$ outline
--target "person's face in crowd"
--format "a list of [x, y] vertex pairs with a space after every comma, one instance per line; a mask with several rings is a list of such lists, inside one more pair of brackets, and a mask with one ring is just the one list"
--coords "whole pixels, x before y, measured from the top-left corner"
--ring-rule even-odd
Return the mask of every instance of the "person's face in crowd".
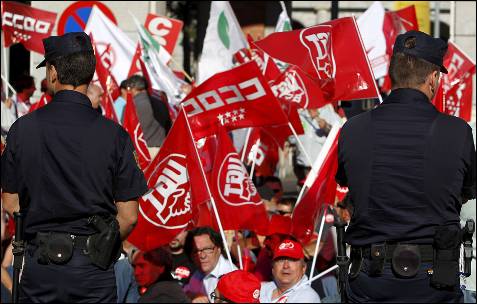
[[186, 236], [187, 236], [187, 231], [184, 231], [180, 233], [169, 243], [169, 247], [172, 253], [176, 252], [181, 251], [184, 245]]
[[297, 283], [303, 276], [306, 270], [306, 265], [303, 259], [294, 259], [285, 257], [281, 257], [274, 260], [272, 266], [272, 273], [274, 277], [275, 281], [280, 289], [287, 289], [291, 287]]
[[127, 98], [127, 94], [128, 90], [123, 88], [121, 88], [120, 91], [121, 96], [125, 101]]
[[192, 254], [194, 262], [201, 270], [203, 273], [208, 274], [215, 268], [219, 260], [221, 252], [221, 249], [215, 245], [207, 234], [202, 235], [194, 236], [194, 246]]
[[291, 217], [293, 209], [291, 205], [283, 204], [277, 204], [276, 209], [276, 213], [284, 216]]
[[27, 99], [31, 97], [34, 93], [36, 89], [35, 84], [34, 82], [33, 82], [31, 87], [29, 88], [24, 89], [25, 94], [27, 98]]
[[144, 259], [144, 252], [139, 252], [134, 260], [134, 274], [137, 282], [139, 286], [143, 287], [147, 287], [156, 282], [159, 277], [164, 271], [164, 266], [158, 266]]

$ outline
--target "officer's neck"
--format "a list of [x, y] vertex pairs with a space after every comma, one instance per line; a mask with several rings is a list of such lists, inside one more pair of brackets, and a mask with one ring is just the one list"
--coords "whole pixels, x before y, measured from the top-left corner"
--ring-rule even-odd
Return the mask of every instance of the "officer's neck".
[[54, 89], [55, 94], [56, 93], [63, 90], [69, 90], [78, 92], [85, 95], [87, 94], [87, 90], [88, 86], [89, 85], [85, 84], [75, 87], [73, 85], [57, 83]]

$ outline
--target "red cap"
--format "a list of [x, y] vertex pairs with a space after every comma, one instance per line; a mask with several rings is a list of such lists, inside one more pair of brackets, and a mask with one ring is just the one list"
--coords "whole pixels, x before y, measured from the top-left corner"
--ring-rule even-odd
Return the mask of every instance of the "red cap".
[[220, 293], [222, 297], [227, 299], [235, 303], [259, 303], [260, 292], [261, 284], [259, 280], [252, 274], [248, 272], [241, 270], [237, 270], [226, 274], [220, 277], [217, 285], [217, 289]]
[[286, 257], [294, 259], [300, 259], [304, 258], [303, 248], [302, 248], [301, 244], [292, 240], [285, 240], [277, 247], [276, 247], [273, 253], [273, 258], [274, 260], [280, 257]]

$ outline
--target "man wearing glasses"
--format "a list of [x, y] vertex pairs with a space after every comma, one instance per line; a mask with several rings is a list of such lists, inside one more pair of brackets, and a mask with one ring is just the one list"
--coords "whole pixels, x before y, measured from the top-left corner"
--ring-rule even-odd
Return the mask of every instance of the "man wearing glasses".
[[223, 246], [220, 235], [210, 227], [197, 227], [188, 233], [185, 244], [185, 250], [198, 268], [192, 276], [188, 284], [184, 288], [184, 292], [191, 298], [193, 303], [214, 303], [210, 295], [215, 290], [220, 276], [238, 269], [226, 259], [222, 256]]
[[274, 250], [273, 259], [272, 270], [274, 281], [270, 282], [262, 283], [260, 294], [260, 303], [319, 303], [320, 299], [317, 293], [307, 284], [308, 278], [305, 274], [306, 268], [306, 264], [304, 260], [303, 248], [298, 242], [291, 240], [285, 240]]

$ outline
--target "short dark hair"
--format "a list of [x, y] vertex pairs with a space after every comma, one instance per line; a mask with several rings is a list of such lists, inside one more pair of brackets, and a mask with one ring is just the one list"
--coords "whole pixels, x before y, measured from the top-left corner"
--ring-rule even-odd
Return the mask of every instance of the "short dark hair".
[[13, 80], [13, 85], [16, 91], [19, 93], [23, 92], [26, 89], [28, 89], [34, 86], [34, 79], [32, 76], [28, 75], [22, 75], [14, 81]]
[[[428, 75], [435, 71], [440, 71], [440, 67], [425, 60], [400, 52], [398, 52], [392, 56], [389, 68], [389, 73], [393, 89], [394, 88], [414, 88], [424, 83]], [[411, 37], [405, 41], [404, 48], [414, 48], [416, 43], [415, 37]]]
[[293, 207], [292, 208], [292, 210], [295, 206], [297, 198], [296, 196], [288, 196], [280, 199], [277, 203], [278, 204], [289, 206]]
[[167, 250], [165, 246], [163, 246], [158, 248], [144, 253], [144, 259], [149, 262], [157, 266], [164, 266], [164, 271], [160, 277], [161, 280], [169, 279], [172, 268], [173, 262], [171, 253]]
[[131, 88], [134, 88], [140, 90], [147, 90], [148, 88], [148, 84], [146, 78], [142, 76], [138, 75], [133, 75], [126, 80], [127, 82], [127, 86]]
[[192, 256], [192, 254], [194, 247], [194, 237], [197, 236], [204, 235], [208, 235], [210, 238], [213, 244], [221, 249], [221, 252], [223, 255], [224, 251], [224, 247], [220, 234], [210, 227], [208, 226], [205, 226], [201, 227], [197, 227], [189, 231], [186, 238], [185, 242], [184, 249], [188, 256]]
[[48, 62], [50, 65], [54, 66], [57, 72], [59, 83], [66, 85], [71, 85], [76, 88], [81, 85], [88, 85], [93, 78], [95, 72], [96, 60], [94, 53], [91, 51], [82, 51], [75, 53], [57, 57]]
[[128, 83], [127, 79], [122, 81], [121, 81], [120, 85], [120, 89], [128, 89]]

